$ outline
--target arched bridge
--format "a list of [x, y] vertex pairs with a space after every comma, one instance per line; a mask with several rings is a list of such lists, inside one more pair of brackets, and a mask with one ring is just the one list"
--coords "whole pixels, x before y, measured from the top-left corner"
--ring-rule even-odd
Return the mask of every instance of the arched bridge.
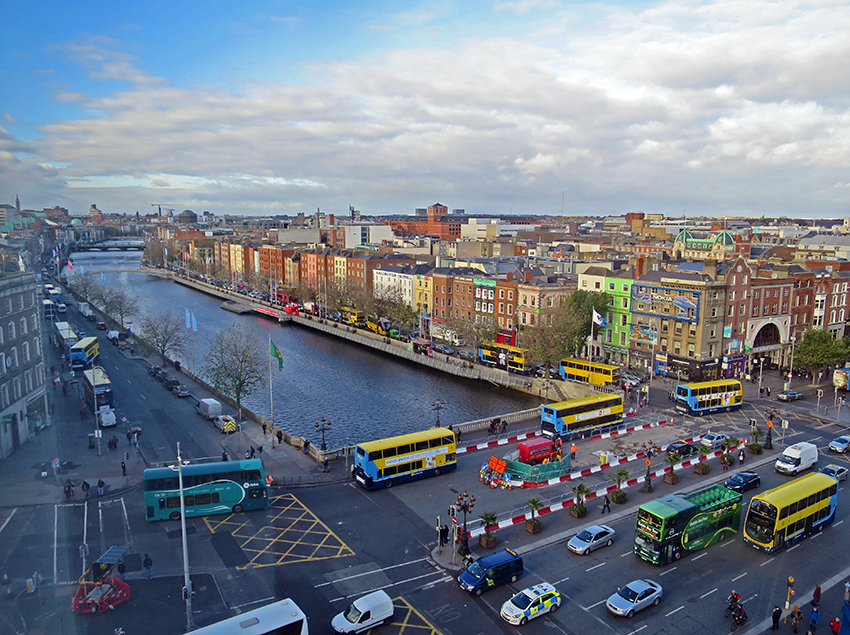
[[142, 239], [110, 239], [102, 241], [78, 242], [73, 243], [70, 248], [72, 252], [87, 251], [140, 251], [144, 250], [145, 244]]

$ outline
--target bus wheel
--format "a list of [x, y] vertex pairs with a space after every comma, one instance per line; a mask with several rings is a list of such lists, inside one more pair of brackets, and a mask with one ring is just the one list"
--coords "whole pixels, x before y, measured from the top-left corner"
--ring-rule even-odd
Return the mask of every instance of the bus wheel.
[[179, 520], [180, 518], [180, 512], [176, 511], [172, 511], [169, 517], [170, 517], [171, 520]]
[[677, 551], [674, 552], [674, 560], [679, 560], [681, 557], [681, 552], [677, 550]]
[[388, 479], [385, 483], [385, 488], [391, 488], [393, 485], [393, 481], [392, 479]]
[[440, 475], [442, 471], [440, 467], [436, 467], [434, 471], [434, 475]]
[[236, 513], [241, 513], [245, 510], [244, 509], [243, 505], [239, 504], [238, 504], [233, 507], [233, 512]]

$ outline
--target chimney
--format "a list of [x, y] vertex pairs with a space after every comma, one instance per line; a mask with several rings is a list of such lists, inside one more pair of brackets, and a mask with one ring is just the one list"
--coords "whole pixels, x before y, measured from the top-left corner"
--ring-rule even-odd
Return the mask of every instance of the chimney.
[[507, 272], [506, 275], [506, 280], [507, 282], [511, 282], [513, 279], [513, 273], [511, 272]]
[[635, 267], [635, 272], [634, 279], [636, 280], [641, 277], [644, 273], [645, 267], [645, 257], [641, 254], [637, 259]]
[[529, 283], [532, 281], [533, 273], [531, 270], [526, 270], [525, 272], [524, 270], [524, 275], [523, 279], [525, 283]]
[[712, 259], [706, 259], [704, 262], [703, 273], [710, 276], [715, 281], [717, 277], [717, 261]]

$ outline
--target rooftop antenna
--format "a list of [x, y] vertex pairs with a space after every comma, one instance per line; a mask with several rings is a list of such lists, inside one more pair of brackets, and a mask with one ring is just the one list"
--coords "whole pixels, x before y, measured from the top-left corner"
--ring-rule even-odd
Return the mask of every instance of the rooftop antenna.
[[562, 193], [562, 202], [560, 210], [560, 215], [563, 216], [564, 212], [564, 207], [565, 193], [565, 189]]

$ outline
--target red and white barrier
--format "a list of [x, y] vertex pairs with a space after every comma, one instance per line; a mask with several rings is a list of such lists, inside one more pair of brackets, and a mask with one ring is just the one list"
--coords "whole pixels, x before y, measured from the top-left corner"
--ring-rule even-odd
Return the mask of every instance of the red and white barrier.
[[456, 454], [462, 454], [478, 450], [501, 446], [511, 443], [535, 437], [540, 435], [541, 431], [536, 431], [505, 438], [467, 446], [456, 449]]

